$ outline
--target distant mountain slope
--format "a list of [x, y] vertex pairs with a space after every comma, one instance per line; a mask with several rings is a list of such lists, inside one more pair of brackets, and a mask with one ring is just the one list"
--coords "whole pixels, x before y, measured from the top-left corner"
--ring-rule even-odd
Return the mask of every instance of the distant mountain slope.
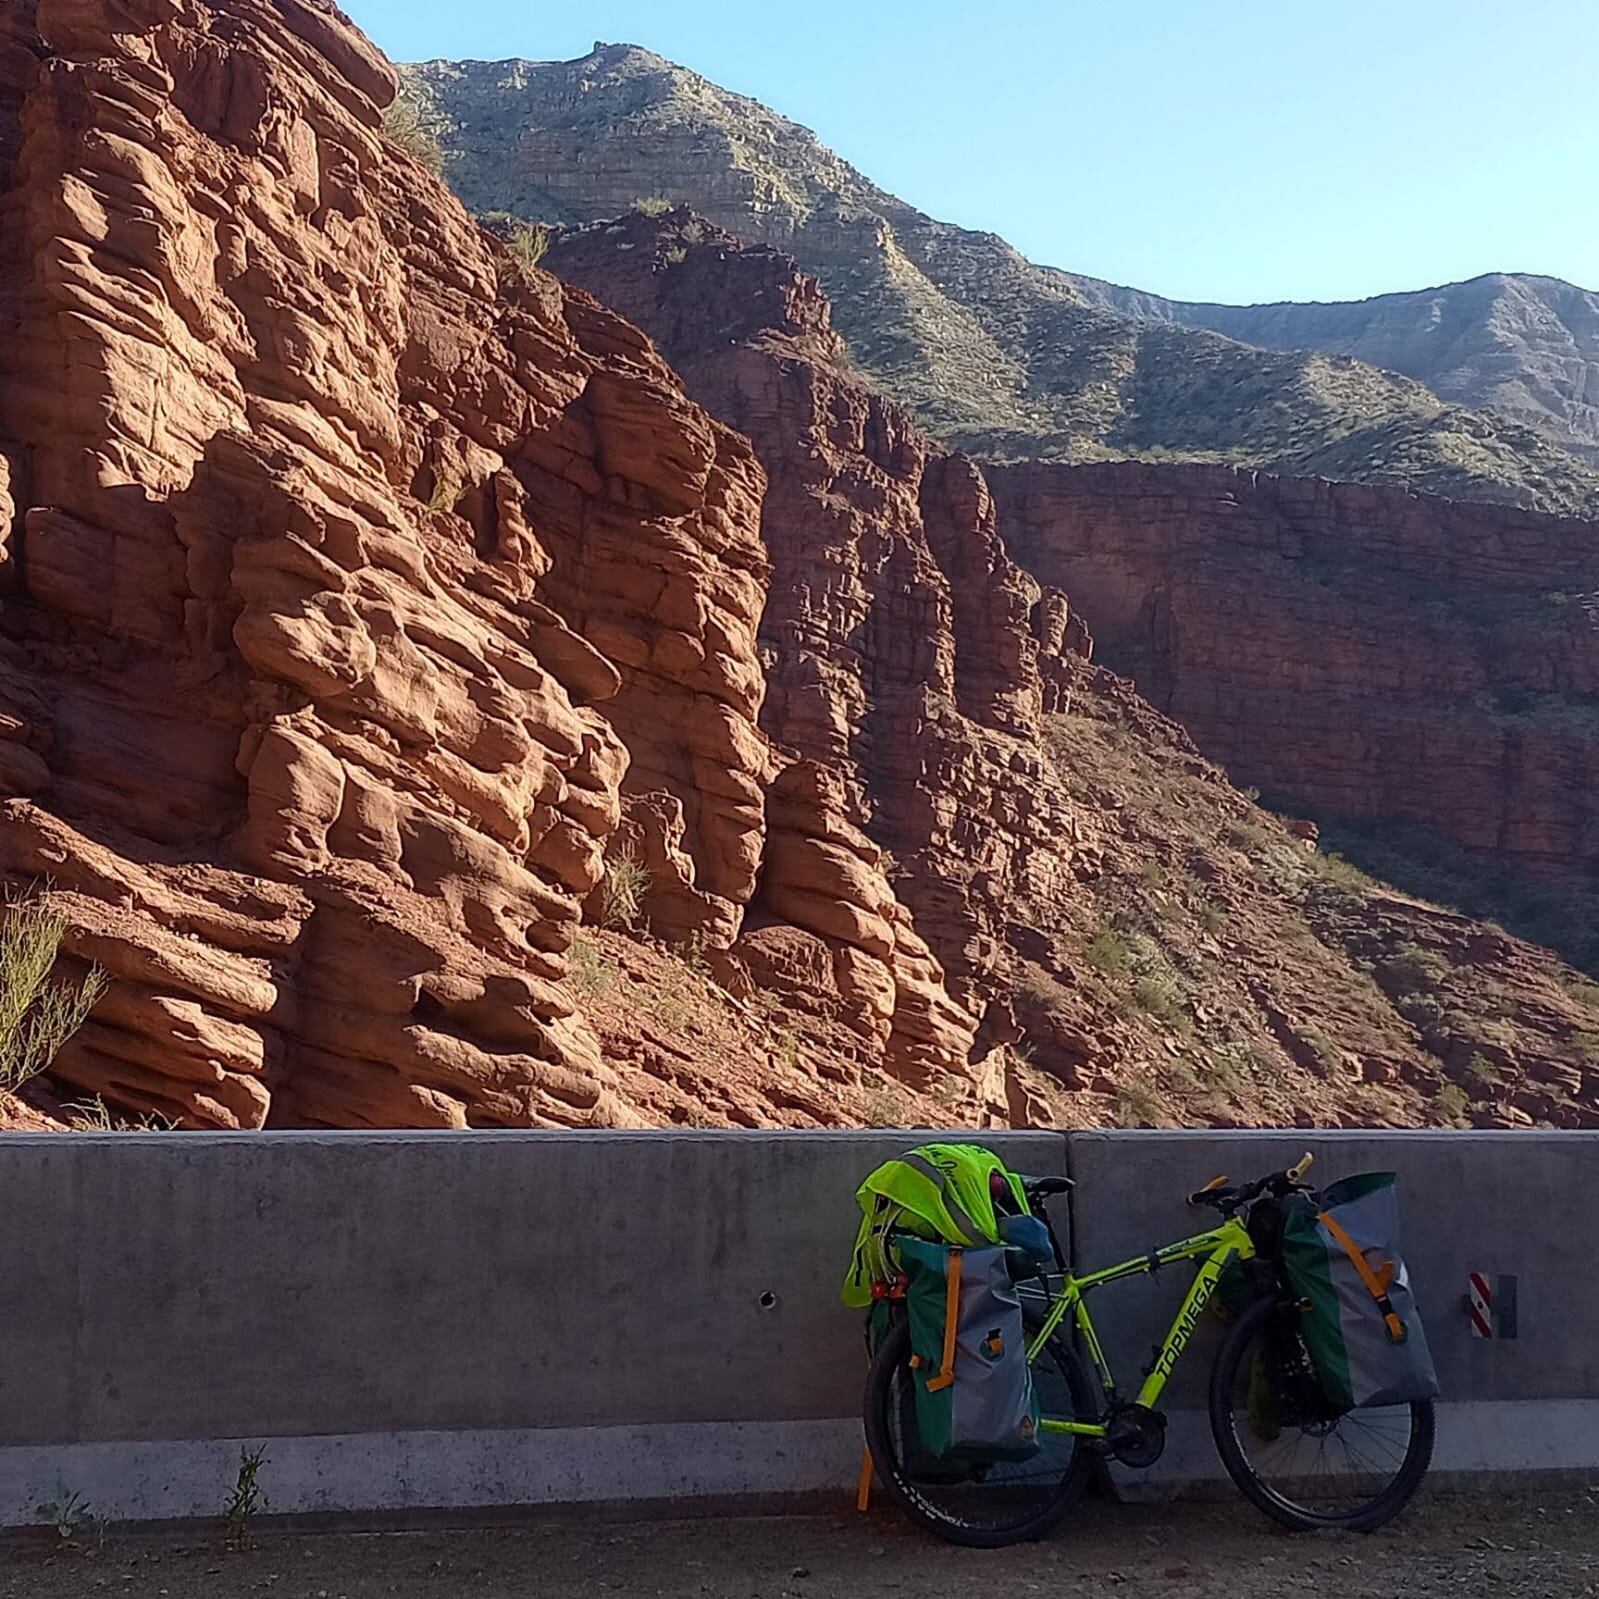
[[1599, 295], [1553, 277], [1495, 273], [1435, 288], [1339, 303], [1280, 303], [1246, 306], [1179, 302], [1075, 275], [1070, 281], [1092, 304], [1141, 321], [1210, 330], [1251, 344], [1278, 350], [1313, 350], [1355, 358], [1415, 378], [1444, 399], [1487, 409], [1527, 425], [1562, 447], [1599, 463]]
[[1000, 238], [938, 222], [882, 190], [824, 146], [811, 131], [640, 48], [602, 44], [576, 62], [431, 62], [403, 69], [426, 123], [441, 139], [448, 179], [471, 208], [566, 222], [600, 220], [656, 195], [684, 203], [735, 233], [789, 250], [824, 283], [854, 361], [937, 436], [986, 457], [1089, 460], [1131, 455], [1232, 461], [1289, 473], [1373, 479], [1454, 495], [1572, 510], [1599, 508], [1599, 473], [1522, 424], [1446, 404], [1420, 383], [1338, 355], [1264, 351], [1167, 319], [1125, 316], [1066, 273], [1030, 263]]

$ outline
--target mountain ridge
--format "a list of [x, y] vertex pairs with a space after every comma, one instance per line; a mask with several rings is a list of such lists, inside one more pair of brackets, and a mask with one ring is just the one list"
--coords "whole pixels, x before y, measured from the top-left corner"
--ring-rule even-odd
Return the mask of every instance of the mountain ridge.
[[401, 68], [408, 90], [442, 147], [447, 177], [470, 209], [569, 224], [599, 221], [654, 197], [688, 205], [731, 233], [789, 251], [823, 283], [855, 363], [940, 440], [984, 458], [1092, 460], [1130, 456], [1235, 462], [1285, 474], [1371, 479], [1426, 491], [1581, 513], [1599, 506], [1599, 471], [1524, 422], [1446, 402], [1419, 381], [1340, 354], [1259, 348], [1204, 327], [1184, 327], [1151, 298], [1139, 317], [1099, 304], [1112, 287], [1029, 261], [997, 235], [945, 224], [889, 194], [796, 122], [644, 49], [604, 44], [572, 62], [428, 62]]
[[1413, 290], [1392, 291], [1356, 300], [1263, 302], [1245, 305], [1177, 300], [1074, 273], [1071, 282], [1090, 300], [1137, 320], [1203, 328], [1269, 349], [1306, 348], [1352, 356], [1417, 379], [1444, 399], [1492, 410], [1522, 422], [1585, 459], [1599, 462], [1599, 295], [1551, 275], [1489, 271], [1464, 280]]

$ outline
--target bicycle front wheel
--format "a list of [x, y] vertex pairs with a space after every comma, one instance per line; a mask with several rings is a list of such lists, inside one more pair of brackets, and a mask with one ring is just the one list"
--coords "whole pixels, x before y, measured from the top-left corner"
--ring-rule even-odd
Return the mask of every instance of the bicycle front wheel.
[[[1087, 1485], [1092, 1461], [1085, 1437], [1043, 1431], [1037, 1453], [1023, 1462], [977, 1463], [931, 1456], [922, 1444], [916, 1421], [909, 1326], [903, 1319], [886, 1335], [872, 1362], [866, 1384], [863, 1420], [872, 1461], [890, 1494], [915, 1521], [954, 1544], [991, 1549], [1042, 1537], [1057, 1525], [1081, 1497]], [[1097, 1419], [1093, 1388], [1075, 1350], [1058, 1334], [1041, 1350], [1032, 1370], [1042, 1415], [1047, 1419], [1089, 1422]]]
[[1264, 1297], [1243, 1313], [1225, 1339], [1211, 1374], [1209, 1416], [1221, 1460], [1244, 1495], [1267, 1515], [1295, 1531], [1330, 1528], [1369, 1532], [1395, 1517], [1411, 1499], [1430, 1464], [1434, 1438], [1434, 1414], [1432, 1402], [1339, 1411], [1323, 1398], [1295, 1313]]

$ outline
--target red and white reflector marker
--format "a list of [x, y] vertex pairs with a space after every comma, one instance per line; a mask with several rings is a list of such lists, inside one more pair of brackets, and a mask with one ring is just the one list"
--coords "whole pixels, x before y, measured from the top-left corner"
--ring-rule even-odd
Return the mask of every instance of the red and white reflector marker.
[[1472, 1336], [1488, 1339], [1494, 1338], [1493, 1317], [1493, 1297], [1487, 1277], [1483, 1273], [1471, 1272], [1468, 1276], [1468, 1308]]

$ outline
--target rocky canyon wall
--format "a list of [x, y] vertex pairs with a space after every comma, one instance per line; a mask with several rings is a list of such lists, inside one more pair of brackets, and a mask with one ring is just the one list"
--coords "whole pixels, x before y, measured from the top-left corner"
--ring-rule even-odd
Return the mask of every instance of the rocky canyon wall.
[[113, 982], [53, 1073], [60, 1088], [196, 1126], [626, 1124], [636, 1117], [569, 981], [570, 949], [616, 842], [654, 854], [650, 914], [659, 931], [715, 949], [733, 942], [759, 879], [807, 848], [824, 855], [872, 953], [851, 967], [870, 994], [868, 1033], [919, 1032], [925, 1073], [964, 1072], [971, 1030], [904, 1019], [953, 1006], [869, 847], [758, 730], [765, 678], [755, 638], [769, 579], [759, 524], [765, 478], [746, 441], [693, 404], [644, 337], [612, 312], [511, 259], [425, 171], [381, 136], [392, 68], [322, 0], [45, 0], [8, 9], [0, 36], [0, 179], [5, 180], [0, 422], [7, 583], [0, 620], [0, 869], [13, 887], [46, 887], [69, 921], [72, 961], [99, 963]]
[[[892, 855], [898, 888], [970, 1016], [988, 1021], [983, 1039], [1008, 1037], [1012, 926], [1056, 927], [1074, 889], [1085, 828], [1041, 755], [1042, 721], [1065, 657], [1087, 655], [1088, 641], [1062, 593], [1044, 590], [1004, 553], [982, 471], [931, 442], [852, 370], [818, 286], [779, 251], [746, 245], [684, 210], [661, 218], [638, 214], [559, 236], [546, 259], [552, 270], [602, 297], [650, 333], [700, 404], [750, 438], [769, 479], [761, 527], [773, 574], [760, 634], [769, 687], [761, 724], [777, 746], [836, 774], [852, 822]], [[824, 922], [805, 915], [807, 872], [768, 869], [761, 894], [765, 909], [825, 932]]]
[[1225, 468], [1116, 463], [1073, 468], [1043, 463], [988, 471], [1008, 549], [1045, 581], [1067, 587], [1091, 624], [1105, 661], [1132, 676], [1151, 702], [1182, 722], [1234, 778], [1313, 813], [1416, 821], [1465, 846], [1539, 869], [1590, 867], [1599, 859], [1599, 525], [1507, 508], [1457, 503], [1366, 485], [1274, 477]]

